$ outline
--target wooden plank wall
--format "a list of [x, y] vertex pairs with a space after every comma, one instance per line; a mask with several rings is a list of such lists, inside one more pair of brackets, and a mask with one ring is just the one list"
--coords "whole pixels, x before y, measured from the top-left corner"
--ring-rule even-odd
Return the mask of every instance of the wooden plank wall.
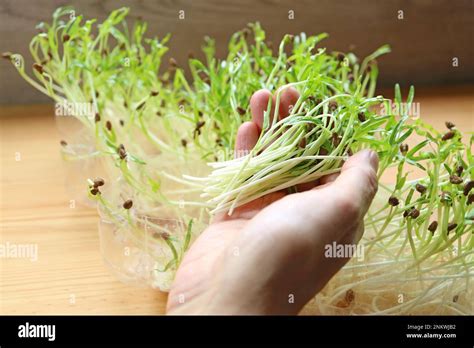
[[[331, 36], [326, 42], [328, 49], [345, 51], [351, 48], [359, 55], [366, 55], [384, 43], [390, 43], [394, 52], [380, 60], [381, 73], [380, 84], [386, 86], [399, 82], [404, 86], [414, 83], [418, 85], [474, 82], [472, 29], [474, 25], [473, 0], [419, 0], [415, 1], [393, 0], [320, 0], [316, 1], [302, 0], [293, 1], [263, 0], [235, 0], [229, 1], [207, 0], [128, 0], [124, 1], [76, 0], [69, 1], [55, 0], [1, 0], [0, 5], [0, 51], [18, 52], [28, 56], [28, 43], [35, 32], [35, 25], [41, 21], [49, 21], [55, 8], [65, 4], [72, 4], [76, 9], [76, 13], [101, 20], [112, 10], [122, 6], [131, 7], [131, 18], [141, 17], [149, 23], [149, 35], [162, 36], [168, 32], [172, 34], [170, 53], [179, 63], [184, 64], [189, 51], [199, 52], [205, 34], [216, 38], [220, 57], [225, 53], [227, 40], [233, 32], [243, 27], [249, 22], [260, 21], [267, 31], [268, 40], [277, 43], [283, 34], [305, 32], [309, 34], [328, 32]], [[49, 99], [33, 89], [20, 78], [8, 61], [1, 60], [0, 65], [0, 104], [13, 104], [45, 102]], [[452, 67], [453, 56], [458, 58], [459, 67]], [[179, 10], [185, 10], [185, 20], [178, 18]], [[294, 19], [289, 19], [289, 11], [294, 11]], [[31, 60], [27, 60], [27, 67], [31, 66]], [[399, 19], [400, 15], [403, 10], [403, 19]]]

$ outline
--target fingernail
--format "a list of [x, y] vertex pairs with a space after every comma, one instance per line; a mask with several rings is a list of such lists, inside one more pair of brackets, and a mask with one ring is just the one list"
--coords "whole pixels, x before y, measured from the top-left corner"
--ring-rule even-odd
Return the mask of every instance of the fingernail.
[[365, 154], [363, 155], [367, 156], [368, 159], [370, 164], [375, 171], [376, 172], [377, 172], [379, 163], [379, 161], [377, 153], [375, 151], [368, 149], [369, 150], [365, 150]]

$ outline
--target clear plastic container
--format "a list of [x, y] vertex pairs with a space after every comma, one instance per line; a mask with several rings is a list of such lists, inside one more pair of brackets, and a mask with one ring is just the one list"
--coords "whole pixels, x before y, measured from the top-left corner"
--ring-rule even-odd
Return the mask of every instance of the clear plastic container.
[[65, 116], [55, 116], [56, 124], [61, 140], [65, 142], [60, 148], [61, 158], [62, 156], [66, 174], [64, 179], [66, 192], [77, 204], [90, 207], [95, 207], [96, 203], [87, 197], [87, 179], [105, 175], [100, 158], [99, 153], [96, 148], [94, 139], [91, 130], [88, 128], [75, 117]]
[[175, 272], [174, 266], [168, 269], [162, 266], [167, 264], [172, 257], [171, 253], [163, 240], [161, 226], [181, 234], [186, 227], [178, 220], [154, 217], [144, 217], [146, 223], [132, 231], [126, 221], [120, 221], [121, 217], [112, 217], [99, 206], [98, 210], [100, 215], [99, 230], [101, 254], [107, 266], [114, 276], [124, 283], [136, 286], [157, 288], [164, 292], [169, 291]]

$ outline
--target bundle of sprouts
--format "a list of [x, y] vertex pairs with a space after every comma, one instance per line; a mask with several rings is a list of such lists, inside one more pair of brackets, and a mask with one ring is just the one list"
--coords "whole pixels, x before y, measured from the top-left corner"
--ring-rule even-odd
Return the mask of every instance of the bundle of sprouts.
[[[188, 57], [189, 79], [173, 57], [163, 64], [169, 37], [145, 39], [146, 23], [138, 21], [130, 29], [125, 20], [128, 8], [117, 9], [101, 24], [75, 16], [72, 8], [60, 8], [54, 13], [52, 24], [39, 24], [39, 32], [30, 43], [35, 80], [26, 74], [23, 57], [13, 53], [4, 53], [25, 80], [59, 104], [89, 104], [92, 111], [85, 114], [70, 113], [82, 123], [93, 139], [94, 150], [88, 155], [99, 158], [105, 169], [83, 184], [91, 199], [97, 201], [100, 213], [114, 228], [109, 237], [133, 248], [129, 271], [153, 286], [167, 291], [184, 253], [217, 213], [231, 214], [237, 207], [274, 191], [284, 190], [297, 191], [296, 186], [339, 171], [343, 161], [357, 151], [368, 147], [378, 152], [380, 160], [379, 179], [388, 168], [396, 168], [396, 179], [390, 184], [381, 182], [379, 192], [365, 220], [366, 232], [361, 244], [365, 247], [364, 260], [353, 259], [335, 276], [315, 299], [318, 312], [335, 314], [362, 313], [470, 313], [472, 309], [473, 224], [474, 160], [471, 150], [473, 139], [463, 139], [461, 131], [448, 121], [446, 131], [441, 133], [419, 120], [412, 120], [407, 113], [392, 110], [409, 110], [414, 98], [413, 87], [404, 103], [397, 85], [393, 109], [391, 100], [374, 95], [378, 70], [376, 59], [390, 50], [384, 45], [361, 62], [353, 53], [328, 52], [317, 45], [327, 36], [285, 35], [275, 53], [258, 22], [234, 34], [230, 40], [226, 59], [216, 59], [214, 40], [206, 38], [203, 48], [205, 60]], [[250, 119], [249, 101], [252, 94], [263, 87], [276, 93], [276, 111], [269, 105], [264, 116], [263, 130], [255, 147], [242, 157], [234, 158], [235, 137], [239, 126]], [[277, 118], [280, 92], [289, 87], [297, 88], [300, 96], [287, 118]], [[423, 140], [410, 148], [406, 142], [415, 133]], [[418, 180], [408, 180], [408, 175], [414, 168], [423, 174]], [[65, 138], [61, 143], [63, 150], [74, 161]]]

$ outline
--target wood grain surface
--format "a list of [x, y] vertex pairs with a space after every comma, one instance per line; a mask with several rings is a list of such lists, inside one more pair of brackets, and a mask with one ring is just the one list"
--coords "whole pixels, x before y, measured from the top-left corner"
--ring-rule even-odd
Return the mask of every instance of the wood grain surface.
[[158, 314], [164, 312], [167, 296], [163, 293], [149, 289], [130, 287], [119, 282], [106, 269], [99, 251], [98, 218], [96, 210], [76, 204], [75, 208], [71, 208], [71, 196], [68, 188], [66, 168], [59, 154], [59, 137], [53, 116], [54, 108], [49, 105], [2, 108], [0, 114], [1, 159], [0, 208], [1, 214], [0, 233], [0, 243], [38, 244], [38, 258], [37, 262], [24, 258], [0, 258], [0, 314]]
[[[97, 228], [98, 218], [95, 209], [78, 206], [71, 208], [71, 198], [65, 178], [67, 174], [59, 153], [59, 133], [54, 121], [52, 105], [0, 107], [1, 164], [0, 169], [0, 243], [38, 244], [38, 260], [34, 262], [27, 259], [9, 258], [0, 258], [0, 314], [157, 314], [165, 312], [166, 294], [153, 290], [127, 286], [114, 279], [108, 272], [101, 259]], [[447, 88], [427, 89], [418, 89], [415, 101], [420, 103], [421, 117], [439, 129], [444, 129], [444, 121], [448, 119], [464, 131], [474, 131], [474, 85]], [[302, 313], [309, 314], [314, 313], [311, 302]]]
[[[32, 63], [28, 49], [29, 42], [36, 33], [35, 26], [42, 21], [50, 21], [53, 10], [67, 3], [74, 6], [77, 15], [82, 14], [87, 18], [97, 18], [101, 21], [113, 10], [123, 6], [131, 7], [130, 22], [139, 17], [148, 22], [148, 35], [162, 37], [168, 33], [172, 34], [169, 56], [175, 57], [180, 65], [184, 66], [189, 52], [193, 51], [200, 58], [200, 48], [206, 35], [216, 39], [218, 56], [223, 57], [231, 34], [252, 22], [259, 21], [267, 32], [267, 39], [276, 45], [286, 33], [299, 33], [316, 34], [322, 32], [330, 33], [330, 38], [322, 44], [330, 50], [346, 51], [352, 50], [362, 58], [387, 42], [392, 48], [392, 53], [379, 60], [381, 70], [380, 83], [387, 86], [397, 82], [403, 83], [432, 84], [474, 82], [474, 70], [472, 32], [474, 25], [473, 0], [419, 0], [415, 1], [395, 0], [345, 0], [341, 1], [325, 0], [232, 0], [228, 1], [210, 0], [139, 0], [73, 0], [68, 2], [61, 0], [1, 0], [0, 5], [0, 52], [9, 51], [23, 54], [26, 59], [26, 67], [29, 72]], [[0, 60], [0, 104], [16, 104], [46, 102], [48, 98], [30, 87], [18, 74], [9, 61]], [[453, 56], [458, 58], [459, 66], [452, 67]], [[179, 11], [184, 11], [184, 19], [178, 19]], [[293, 11], [294, 19], [289, 19], [289, 11]], [[403, 11], [401, 20], [399, 11]]]

